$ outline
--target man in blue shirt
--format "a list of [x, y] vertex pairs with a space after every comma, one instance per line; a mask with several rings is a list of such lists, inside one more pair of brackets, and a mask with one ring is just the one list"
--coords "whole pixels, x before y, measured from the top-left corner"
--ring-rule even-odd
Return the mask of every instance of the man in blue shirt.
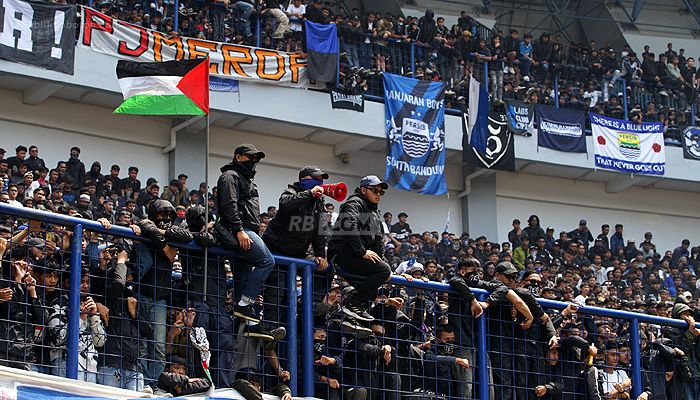
[[625, 242], [622, 235], [623, 231], [623, 224], [615, 224], [615, 233], [611, 236], [610, 241], [610, 249], [615, 255], [618, 248], [625, 246]]
[[521, 58], [520, 57], [521, 67], [521, 72], [524, 81], [529, 82], [530, 78], [530, 69], [534, 61], [532, 57], [533, 49], [532, 42], [532, 35], [528, 33], [524, 35], [524, 40], [520, 43], [520, 47], [519, 51]]

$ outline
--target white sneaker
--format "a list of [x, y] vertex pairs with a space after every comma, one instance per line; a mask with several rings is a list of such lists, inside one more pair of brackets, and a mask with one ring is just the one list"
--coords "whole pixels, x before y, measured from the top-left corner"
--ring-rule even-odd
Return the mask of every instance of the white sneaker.
[[528, 82], [530, 81], [530, 77], [526, 75], [527, 76], [523, 76], [523, 81]]

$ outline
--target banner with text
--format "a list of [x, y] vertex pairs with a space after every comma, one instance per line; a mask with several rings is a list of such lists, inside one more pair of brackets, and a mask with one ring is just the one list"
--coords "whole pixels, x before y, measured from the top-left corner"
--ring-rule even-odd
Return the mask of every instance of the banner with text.
[[565, 152], [586, 153], [585, 118], [585, 114], [579, 110], [574, 110], [541, 105], [537, 104], [535, 108], [536, 119], [538, 127], [538, 146]]
[[469, 143], [468, 136], [467, 117], [463, 116], [462, 120], [463, 132], [463, 169], [468, 165], [484, 168], [511, 171], [515, 171], [514, 138], [512, 133], [507, 127], [507, 116], [502, 113], [496, 112], [490, 112], [488, 120], [488, 130], [489, 134], [486, 140], [486, 148], [483, 152], [473, 147]]
[[95, 51], [131, 61], [156, 62], [204, 57], [210, 56], [210, 74], [220, 77], [293, 86], [310, 86], [306, 71], [307, 62], [300, 55], [228, 43], [222, 43], [186, 37], [175, 37], [118, 20], [87, 7], [82, 7], [83, 14], [80, 37], [78, 42], [81, 47], [86, 47]]
[[356, 111], [360, 112], [364, 112], [364, 98], [362, 94], [351, 94], [339, 89], [331, 89], [330, 92], [331, 100], [331, 104], [333, 109], [344, 109]]
[[506, 100], [506, 113], [508, 125], [508, 129], [511, 133], [524, 136], [531, 136], [530, 130], [532, 130], [534, 123], [534, 106], [517, 100]]
[[2, 0], [0, 4], [0, 58], [14, 62], [30, 65], [73, 75], [74, 69], [75, 36], [76, 30], [76, 6], [69, 4], [54, 4], [47, 2], [15, 0]]
[[423, 194], [442, 195], [447, 193], [447, 187], [444, 175], [445, 161], [444, 102], [445, 83], [425, 81], [385, 73], [383, 76], [386, 124], [386, 129], [389, 146], [386, 162], [386, 179], [389, 184], [398, 188]]
[[633, 173], [655, 175], [665, 175], [665, 157], [663, 131], [663, 123], [648, 123], [636, 124], [632, 122], [616, 119], [595, 114], [590, 114], [595, 153], [595, 163], [597, 167]]

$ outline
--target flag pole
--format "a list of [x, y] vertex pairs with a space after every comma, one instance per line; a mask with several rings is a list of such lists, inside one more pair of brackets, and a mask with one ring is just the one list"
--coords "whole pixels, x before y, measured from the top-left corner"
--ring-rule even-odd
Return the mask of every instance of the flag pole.
[[[205, 185], [206, 189], [205, 196], [205, 232], [208, 232], [209, 214], [209, 183], [208, 174], [209, 162], [210, 140], [210, 126], [209, 113], [206, 114], [205, 149]], [[208, 247], [204, 246], [204, 254], [203, 297], [203, 301], [206, 301], [207, 297], [208, 267]]]

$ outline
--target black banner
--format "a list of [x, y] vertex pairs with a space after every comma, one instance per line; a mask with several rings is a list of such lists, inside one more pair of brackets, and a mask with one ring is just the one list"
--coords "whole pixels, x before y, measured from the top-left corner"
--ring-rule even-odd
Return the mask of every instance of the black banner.
[[74, 57], [76, 37], [76, 5], [46, 3], [35, 1], [13, 0], [1, 0], [0, 9], [0, 33], [0, 58], [19, 63], [27, 64], [72, 75], [74, 70]]
[[685, 129], [683, 133], [682, 139], [683, 149], [684, 158], [696, 160], [700, 160], [700, 128], [698, 127], [692, 126]]
[[534, 121], [534, 106], [517, 100], [506, 100], [506, 112], [508, 124], [508, 128], [511, 133], [524, 136], [531, 136], [529, 130], [533, 127]]
[[332, 109], [343, 109], [352, 110], [360, 112], [364, 112], [364, 97], [360, 94], [355, 95], [353, 94], [348, 94], [344, 92], [336, 90], [330, 90], [331, 101]]
[[489, 115], [488, 135], [486, 143], [486, 151], [482, 153], [468, 144], [468, 135], [467, 116], [463, 114], [463, 163], [483, 168], [511, 171], [515, 171], [514, 137], [507, 127], [508, 124], [506, 115], [492, 111]]

